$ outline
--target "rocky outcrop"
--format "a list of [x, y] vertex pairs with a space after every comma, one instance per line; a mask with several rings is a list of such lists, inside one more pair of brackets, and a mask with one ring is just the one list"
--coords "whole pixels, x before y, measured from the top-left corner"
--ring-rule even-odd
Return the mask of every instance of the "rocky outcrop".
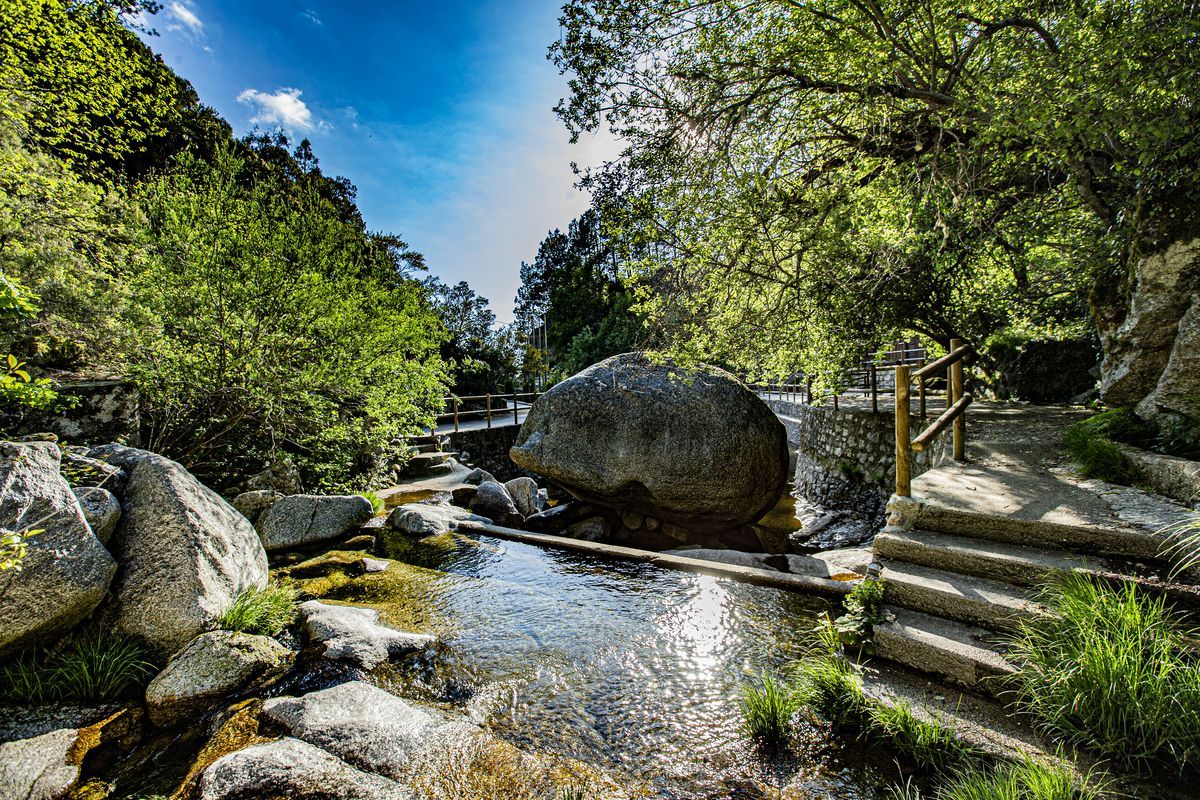
[[59, 451], [56, 443], [20, 443], [0, 442], [0, 525], [10, 530], [42, 530], [30, 539], [20, 570], [10, 569], [0, 573], [0, 654], [67, 630], [88, 616], [105, 597], [118, 565], [89, 526], [71, 488], [60, 473]]
[[292, 800], [410, 800], [413, 796], [411, 791], [386, 778], [357, 770], [338, 758], [319, 748], [295, 738], [285, 738], [255, 745], [223, 756], [208, 767], [200, 778], [198, 792], [199, 800], [253, 800], [257, 798], [288, 798]]
[[129, 476], [123, 515], [110, 543], [121, 567], [113, 584], [112, 599], [104, 611], [105, 620], [117, 630], [142, 640], [160, 659], [171, 654], [211, 627], [217, 618], [244, 589], [267, 585], [267, 556], [251, 523], [217, 494], [200, 483], [178, 463], [150, 452], [109, 444], [91, 453], [125, 469]]
[[1101, 368], [1101, 396], [1110, 406], [1136, 406], [1139, 414], [1147, 419], [1178, 417], [1200, 422], [1200, 238], [1187, 241], [1177, 241], [1161, 251], [1141, 258], [1134, 267], [1127, 302], [1115, 304], [1115, 309], [1099, 309], [1099, 329], [1106, 356]]
[[371, 670], [388, 660], [412, 655], [432, 645], [436, 639], [430, 635], [401, 632], [378, 623], [378, 612], [371, 609], [351, 606], [335, 606], [313, 600], [300, 604], [299, 613], [305, 634], [310, 643], [320, 647], [322, 657], [327, 660], [345, 662], [366, 670]]
[[291, 662], [293, 653], [272, 638], [221, 630], [200, 635], [172, 657], [165, 668], [148, 685], [145, 698], [151, 721], [161, 727], [173, 726], [207, 709], [225, 698], [261, 685], [285, 670]]
[[411, 536], [422, 537], [443, 534], [455, 529], [460, 521], [468, 520], [489, 524], [492, 520], [454, 506], [428, 503], [413, 503], [396, 507], [389, 515], [386, 522], [388, 528]]
[[73, 492], [77, 498], [85, 519], [95, 535], [102, 543], [107, 544], [116, 528], [122, 512], [121, 505], [115, 496], [105, 489], [96, 487], [75, 487]]
[[653, 517], [701, 534], [727, 530], [758, 519], [777, 502], [786, 485], [788, 461], [785, 429], [762, 400], [727, 373], [707, 366], [691, 373], [667, 364], [655, 365], [640, 354], [625, 354], [608, 359], [554, 386], [535, 402], [509, 455], [517, 465], [549, 478], [578, 498]]
[[423, 752], [432, 746], [446, 749], [456, 741], [483, 733], [478, 727], [464, 722], [449, 720], [437, 712], [421, 708], [363, 681], [352, 681], [302, 696], [272, 699], [264, 703], [263, 716], [280, 726], [290, 735], [322, 749], [358, 768], [399, 780], [410, 777], [410, 766], [421, 759]]
[[285, 497], [282, 493], [269, 489], [262, 489], [243, 492], [232, 499], [231, 504], [249, 520], [253, 523], [257, 521], [263, 512], [272, 505]]
[[332, 496], [310, 495], [292, 495], [273, 503], [259, 516], [255, 525], [267, 551], [281, 550], [339, 537], [362, 525], [372, 518], [374, 511], [370, 501], [359, 495]]

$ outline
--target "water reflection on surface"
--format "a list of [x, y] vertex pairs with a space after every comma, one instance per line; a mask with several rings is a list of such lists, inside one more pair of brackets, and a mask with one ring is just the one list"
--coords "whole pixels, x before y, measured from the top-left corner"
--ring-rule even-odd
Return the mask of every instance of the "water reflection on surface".
[[[447, 645], [420, 681], [395, 674], [389, 687], [401, 693], [458, 704], [465, 698], [473, 716], [522, 746], [579, 758], [645, 785], [651, 796], [671, 798], [791, 797], [875, 798], [889, 768], [822, 752], [782, 764], [759, 756], [739, 732], [738, 688], [762, 669], [779, 668], [805, 651], [809, 634], [826, 605], [814, 598], [725, 580], [482, 537], [449, 535], [393, 548], [388, 555], [419, 566], [398, 565], [332, 589], [325, 597], [378, 607], [387, 622], [437, 633]], [[791, 782], [789, 791], [762, 793], [762, 785], [780, 787]]]

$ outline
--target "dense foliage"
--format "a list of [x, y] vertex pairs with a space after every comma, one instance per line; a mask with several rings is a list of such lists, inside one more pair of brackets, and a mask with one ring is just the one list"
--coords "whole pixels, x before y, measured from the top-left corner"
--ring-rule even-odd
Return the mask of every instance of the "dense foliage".
[[538, 332], [536, 343], [548, 353], [558, 376], [569, 375], [609, 356], [636, 349], [645, 342], [643, 322], [632, 310], [633, 297], [620, 279], [617, 253], [605, 234], [598, 211], [589, 210], [571, 223], [566, 234], [558, 230], [550, 232], [540, 245], [534, 262], [521, 264], [521, 286], [516, 300], [515, 319], [524, 330]]
[[672, 337], [677, 353], [724, 357], [777, 372], [829, 369], [858, 356], [863, 343], [886, 341], [899, 331], [916, 331], [943, 345], [953, 336], [978, 343], [1000, 330], [1052, 338], [1087, 334], [1089, 298], [1121, 301], [1122, 285], [1136, 257], [1197, 230], [1200, 57], [1195, 3], [1120, 0], [1034, 5], [995, 0], [968, 3], [752, 0], [748, 2], [673, 0], [575, 0], [564, 8], [562, 39], [551, 47], [552, 58], [573, 80], [559, 113], [574, 134], [607, 125], [629, 144], [621, 160], [587, 176], [628, 269], [645, 288], [641, 308]]
[[416, 273], [424, 260], [396, 236], [368, 231], [357, 207], [352, 183], [323, 174], [307, 140], [294, 146], [281, 133], [259, 133], [236, 141], [227, 126], [140, 39], [131, 27], [158, 8], [153, 2], [106, 0], [15, 0], [0, 7], [0, 275], [14, 292], [25, 287], [38, 302], [0, 315], [2, 345], [18, 356], [8, 381], [21, 381], [29, 368], [61, 373], [130, 376], [143, 394], [144, 444], [178, 460], [218, 487], [227, 487], [284, 454], [295, 460], [309, 489], [366, 485], [397, 437], [426, 423], [440, 402], [447, 376], [439, 352], [444, 330]]

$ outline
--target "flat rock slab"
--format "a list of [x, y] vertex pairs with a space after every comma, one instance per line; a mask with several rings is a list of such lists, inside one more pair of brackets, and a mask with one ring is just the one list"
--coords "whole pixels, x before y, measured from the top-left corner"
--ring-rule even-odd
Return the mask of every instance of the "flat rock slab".
[[264, 702], [263, 715], [284, 728], [290, 735], [322, 749], [357, 767], [401, 781], [411, 776], [411, 768], [429, 748], [446, 748], [481, 733], [478, 727], [465, 722], [450, 720], [435, 711], [419, 707], [365, 682], [353, 681], [302, 696], [272, 699]]
[[471, 520], [481, 522], [492, 522], [489, 518], [479, 516], [461, 508], [447, 504], [421, 503], [412, 503], [396, 507], [387, 517], [387, 527], [411, 536], [422, 537], [447, 533], [456, 528], [462, 520]]
[[366, 608], [330, 605], [314, 600], [300, 604], [299, 613], [305, 633], [311, 643], [322, 646], [322, 657], [328, 660], [349, 662], [366, 670], [373, 669], [386, 661], [412, 655], [431, 646], [437, 640], [432, 636], [398, 631], [378, 623], [378, 612]]
[[281, 550], [339, 537], [373, 518], [374, 510], [370, 501], [359, 495], [322, 496], [318, 495], [290, 495], [273, 503], [260, 513], [255, 526], [267, 551]]
[[413, 796], [411, 791], [384, 777], [360, 771], [322, 749], [295, 738], [285, 738], [252, 746], [223, 756], [206, 769], [199, 782], [198, 796], [200, 800], [255, 800], [259, 798], [287, 797], [291, 800], [410, 800]]

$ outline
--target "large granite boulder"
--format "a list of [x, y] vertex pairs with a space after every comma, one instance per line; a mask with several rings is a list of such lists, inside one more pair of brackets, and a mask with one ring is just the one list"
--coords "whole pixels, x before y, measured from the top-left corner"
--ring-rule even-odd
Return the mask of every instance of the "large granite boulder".
[[411, 800], [413, 792], [391, 780], [377, 775], [360, 771], [328, 752], [298, 739], [289, 737], [251, 746], [223, 756], [206, 768], [200, 779], [197, 795], [200, 800], [255, 800], [259, 798], [287, 798], [291, 800]]
[[292, 495], [276, 501], [263, 511], [255, 524], [265, 548], [269, 551], [286, 549], [339, 537], [369, 521], [375, 513], [371, 502], [361, 495], [330, 496], [314, 495]]
[[1110, 406], [1136, 406], [1140, 415], [1148, 419], [1186, 419], [1200, 422], [1200, 239], [1175, 242], [1138, 260], [1134, 267], [1128, 291], [1115, 291], [1110, 299], [1097, 303], [1098, 327], [1105, 354], [1101, 369], [1101, 397]]
[[123, 468], [128, 474], [123, 515], [110, 543], [121, 566], [113, 584], [112, 599], [104, 611], [106, 621], [119, 631], [142, 640], [158, 658], [167, 657], [213, 626], [217, 618], [244, 589], [267, 585], [267, 556], [251, 523], [223, 499], [192, 476], [181, 465], [162, 456], [118, 445], [106, 445], [90, 453]]
[[326, 751], [358, 768], [399, 780], [410, 777], [410, 768], [430, 746], [447, 747], [454, 741], [483, 734], [477, 726], [465, 722], [450, 720], [435, 710], [422, 708], [365, 682], [350, 681], [339, 685], [299, 697], [286, 697], [267, 700], [263, 706], [263, 716], [282, 727], [288, 734]]
[[89, 527], [75, 495], [59, 471], [59, 451], [56, 444], [48, 442], [20, 443], [0, 442], [0, 525], [9, 530], [42, 530], [31, 538], [20, 569], [0, 571], [0, 654], [66, 631], [88, 616], [106, 595], [117, 568], [115, 560]]
[[517, 465], [551, 479], [578, 498], [657, 518], [697, 533], [721, 532], [758, 519], [778, 501], [786, 485], [788, 458], [785, 429], [765, 403], [727, 372], [706, 366], [690, 372], [665, 364], [653, 364], [643, 354], [629, 353], [609, 358], [554, 386], [534, 403], [509, 456]]
[[164, 669], [151, 681], [146, 690], [146, 703], [151, 721], [161, 727], [170, 727], [209, 708], [225, 698], [263, 684], [282, 672], [291, 664], [293, 653], [270, 637], [219, 630], [200, 635], [172, 657]]

